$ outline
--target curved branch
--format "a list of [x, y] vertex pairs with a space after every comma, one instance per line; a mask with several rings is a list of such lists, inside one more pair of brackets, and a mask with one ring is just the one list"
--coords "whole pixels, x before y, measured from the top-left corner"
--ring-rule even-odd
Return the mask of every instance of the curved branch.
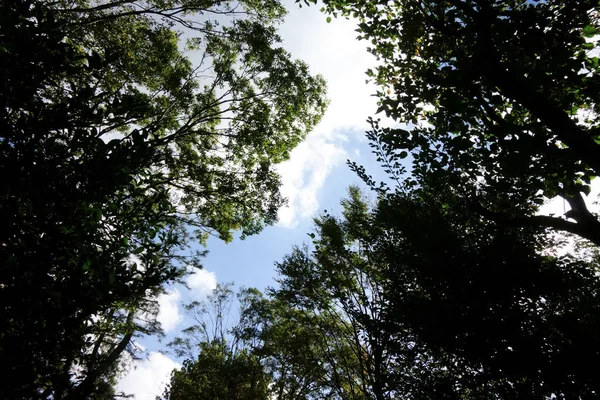
[[490, 76], [500, 90], [509, 97], [519, 102], [544, 123], [565, 144], [586, 164], [600, 175], [600, 145], [590, 136], [572, 119], [560, 108], [553, 103], [548, 97], [533, 88], [528, 80], [499, 67], [490, 72]]
[[492, 211], [487, 209], [477, 202], [474, 201], [470, 203], [469, 207], [484, 217], [492, 221], [502, 224], [514, 226], [525, 226], [550, 228], [559, 231], [568, 232], [589, 240], [595, 244], [600, 246], [600, 222], [588, 211], [589, 216], [585, 220], [581, 219], [577, 222], [572, 222], [562, 218], [541, 215], [533, 216], [512, 216], [502, 213]]
[[[477, 33], [477, 37], [479, 56], [483, 62], [479, 65], [481, 74], [504, 95], [518, 102], [526, 108], [537, 118], [541, 121], [576, 155], [600, 176], [600, 145], [559, 106], [552, 99], [521, 72], [515, 71], [504, 63], [494, 49], [492, 26], [496, 18], [488, 4], [480, 0], [476, 0], [477, 4], [481, 7], [481, 11], [471, 14]], [[544, 82], [544, 87], [550, 86], [550, 82]]]
[[88, 7], [86, 8], [82, 7], [78, 7], [66, 9], [56, 9], [56, 11], [61, 12], [89, 13], [96, 12], [123, 5], [130, 3], [133, 3], [138, 0], [118, 0], [120, 1], [111, 2], [99, 5], [95, 7]]

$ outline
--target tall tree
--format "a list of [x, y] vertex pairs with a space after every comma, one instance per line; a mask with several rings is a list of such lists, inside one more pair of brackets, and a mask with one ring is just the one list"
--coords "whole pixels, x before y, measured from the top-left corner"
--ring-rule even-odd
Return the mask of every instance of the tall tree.
[[325, 214], [315, 220], [316, 232], [309, 234], [313, 239], [313, 249], [297, 248], [278, 265], [280, 287], [271, 292], [275, 299], [312, 318], [295, 319], [293, 324], [305, 327], [318, 341], [312, 356], [321, 361], [324, 367], [322, 386], [335, 399], [382, 399], [403, 398], [410, 399], [447, 398], [466, 399], [479, 397], [459, 387], [456, 376], [451, 373], [452, 358], [443, 351], [435, 351], [409, 326], [394, 317], [388, 292], [396, 281], [390, 278], [389, 262], [382, 250], [382, 243], [386, 241], [386, 233], [376, 213], [358, 189], [352, 186], [348, 199], [342, 201], [343, 213], [341, 217]]
[[272, 378], [271, 393], [271, 398], [283, 400], [335, 398], [328, 381], [328, 367], [330, 363], [330, 358], [325, 358], [321, 350], [324, 337], [314, 329], [315, 316], [300, 309], [291, 307], [289, 303], [269, 296], [253, 296], [249, 305], [242, 315], [241, 323], [238, 329], [240, 335], [259, 358]]
[[1, 256], [0, 283], [0, 356], [3, 360], [1, 398], [89, 398], [100, 378], [110, 372], [122, 352], [131, 347], [134, 335], [157, 332], [151, 317], [163, 283], [181, 278], [187, 265], [198, 261], [185, 252], [190, 239], [204, 241], [210, 233], [230, 241], [233, 230], [249, 236], [274, 220], [282, 200], [273, 164], [286, 159], [292, 149], [320, 119], [325, 107], [323, 79], [310, 75], [306, 64], [294, 60], [279, 44], [276, 27], [286, 12], [281, 3], [270, 1], [172, 1], [65, 1], [23, 0], [0, 3], [0, 171], [5, 177], [0, 184]]
[[[177, 357], [186, 357], [182, 368], [172, 371], [170, 382], [165, 389], [162, 399], [173, 400], [194, 398], [201, 399], [270, 399], [272, 376], [266, 368], [261, 357], [254, 352], [254, 347], [247, 345], [255, 339], [255, 335], [248, 335], [242, 322], [243, 316], [252, 304], [263, 295], [255, 289], [243, 289], [238, 292], [236, 301], [232, 283], [217, 285], [205, 301], [192, 301], [184, 307], [193, 324], [182, 331], [182, 336], [176, 338], [167, 345]], [[233, 307], [237, 304], [239, 309]]]
[[[338, 303], [330, 312], [347, 313], [344, 319], [360, 329], [354, 348], [362, 348], [365, 354], [364, 375], [360, 369], [352, 377], [352, 383], [360, 382], [361, 375], [372, 391], [365, 393], [366, 398], [450, 399], [593, 398], [599, 389], [593, 367], [600, 358], [600, 308], [597, 258], [584, 261], [572, 255], [556, 257], [542, 253], [554, 242], [535, 230], [502, 226], [453, 205], [452, 191], [399, 191], [382, 196], [371, 209], [354, 193], [342, 218], [328, 218], [318, 223], [315, 251], [298, 253], [284, 261], [282, 291], [299, 304], [314, 308], [319, 300], [331, 295]], [[353, 279], [355, 269], [364, 274], [360, 287], [353, 287], [345, 299], [344, 290]], [[345, 358], [338, 354], [335, 365], [345, 365]], [[344, 337], [332, 331], [333, 343]], [[377, 295], [374, 302], [364, 302], [373, 294]], [[376, 290], [364, 282], [377, 282]], [[359, 304], [368, 305], [362, 313]]]
[[[189, 359], [195, 359], [202, 344], [218, 342], [222, 344], [229, 343], [228, 347], [235, 353], [239, 339], [238, 335], [231, 336], [233, 327], [237, 325], [236, 319], [240, 318], [232, 308], [235, 302], [235, 293], [232, 288], [234, 283], [219, 283], [211, 292], [204, 301], [194, 300], [184, 306], [185, 311], [193, 324], [182, 330], [182, 336], [177, 336], [167, 344], [167, 348], [177, 357], [185, 357]], [[237, 295], [241, 300], [244, 296], [244, 290]]]
[[599, 282], [596, 275], [598, 260], [584, 261], [570, 254], [563, 257], [545, 255], [544, 250], [553, 245], [552, 241], [531, 230], [512, 228], [484, 221], [472, 213], [456, 212], [460, 208], [447, 206], [448, 193], [414, 197], [390, 196], [380, 204], [377, 213], [386, 237], [377, 251], [385, 257], [390, 281], [386, 293], [390, 314], [401, 331], [408, 326], [431, 348], [452, 355], [454, 371], [464, 388], [478, 387], [486, 398], [588, 398], [598, 391], [593, 373], [577, 359], [594, 364], [600, 357], [600, 344], [597, 338], [600, 324]]
[[[443, 364], [450, 376], [436, 396], [488, 398], [593, 398], [599, 390], [587, 365], [597, 363], [600, 354], [596, 337], [599, 327], [597, 256], [578, 257], [573, 251], [563, 258], [548, 255], [556, 243], [541, 234], [544, 227], [569, 232], [600, 245], [600, 223], [587, 207], [582, 195], [590, 192], [589, 182], [598, 174], [597, 53], [598, 3], [582, 1], [486, 1], [472, 0], [369, 2], [324, 1], [326, 11], [359, 18], [360, 37], [371, 41], [370, 51], [378, 58], [378, 68], [367, 72], [379, 86], [380, 112], [406, 125], [405, 129], [383, 127], [380, 120], [371, 120], [372, 129], [368, 134], [377, 157], [398, 187], [394, 190], [374, 181], [363, 167], [351, 165], [381, 197], [370, 225], [378, 238], [372, 251], [384, 267], [385, 310], [390, 334], [412, 334]], [[534, 215], [545, 198], [562, 196], [572, 209], [563, 217]], [[405, 180], [407, 169], [401, 161], [412, 157], [412, 174]]]
[[[217, 286], [206, 301], [195, 301], [185, 306], [194, 323], [182, 331], [183, 335], [167, 345], [177, 357], [186, 356], [183, 369], [172, 373], [170, 386], [164, 392], [164, 399], [183, 398], [173, 396], [209, 397], [213, 394], [228, 392], [227, 385], [254, 387], [257, 376], [268, 383], [268, 390], [256, 394], [256, 398], [267, 398], [283, 400], [357, 398], [359, 391], [346, 374], [355, 372], [354, 355], [345, 340], [350, 334], [346, 326], [333, 316], [318, 316], [312, 310], [292, 306], [290, 302], [264, 295], [255, 289], [241, 289], [237, 294], [237, 303], [230, 284]], [[215, 348], [221, 349], [223, 357], [210, 361]], [[199, 378], [212, 374], [218, 375], [213, 379]], [[254, 366], [249, 369], [244, 367], [248, 362]]]
[[235, 353], [223, 342], [218, 340], [208, 343], [202, 343], [198, 349], [199, 355], [195, 360], [185, 360], [182, 369], [173, 370], [170, 381], [162, 397], [167, 400], [184, 400], [192, 398], [202, 400], [269, 400], [269, 375], [265, 373], [264, 367], [256, 357], [244, 350]]
[[370, 244], [364, 234], [370, 224], [368, 210], [357, 188], [351, 188], [350, 199], [343, 201], [344, 217], [343, 222], [326, 213], [315, 220], [316, 232], [312, 234], [314, 250], [307, 248], [297, 248], [277, 266], [279, 288], [272, 290], [273, 297], [304, 314], [305, 318], [297, 322], [319, 339], [312, 357], [320, 359], [324, 366], [322, 386], [332, 393], [334, 399], [358, 399], [371, 398], [379, 400], [390, 398], [391, 390], [386, 384], [393, 368], [389, 352], [390, 338], [383, 330], [381, 310], [383, 305], [380, 269], [375, 260], [369, 258], [366, 249]]
[[[413, 177], [408, 179], [408, 184], [418, 185], [421, 178], [433, 174], [437, 176], [436, 182], [452, 185], [467, 201], [472, 209], [494, 220], [521, 226], [541, 226], [575, 234], [600, 245], [600, 221], [588, 210], [583, 194], [589, 194], [591, 180], [600, 173], [600, 144], [598, 110], [598, 13], [600, 9], [596, 1], [531, 0], [399, 0], [382, 5], [368, 0], [351, 1], [324, 0], [326, 11], [358, 18], [360, 38], [371, 41], [369, 51], [379, 59], [378, 67], [367, 72], [378, 86], [379, 110], [398, 122], [408, 124], [407, 129], [383, 127], [374, 119], [370, 136], [382, 149], [389, 164], [393, 165], [410, 155], [413, 161]], [[534, 216], [534, 212], [545, 198], [563, 197], [572, 209], [564, 216]]]

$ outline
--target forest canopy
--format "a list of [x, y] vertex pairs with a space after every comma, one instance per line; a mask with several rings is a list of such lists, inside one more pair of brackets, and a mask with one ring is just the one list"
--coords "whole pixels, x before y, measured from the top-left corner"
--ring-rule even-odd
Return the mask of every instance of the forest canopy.
[[283, 200], [279, 192], [280, 181], [273, 165], [289, 158], [289, 153], [319, 121], [327, 105], [323, 78], [310, 74], [307, 65], [282, 48], [276, 27], [287, 11], [277, 1], [115, 1], [66, 1], [20, 0], [0, 4], [0, 170], [2, 174], [0, 214], [2, 220], [0, 294], [3, 307], [0, 313], [0, 357], [4, 360], [2, 398], [87, 398], [109, 387], [118, 358], [133, 347], [132, 337], [161, 331], [154, 318], [146, 317], [157, 313], [156, 297], [165, 283], [179, 280], [199, 259], [188, 251], [190, 241], [204, 243], [210, 234], [229, 241], [236, 230], [242, 237], [259, 232], [265, 224], [273, 224]]
[[[413, 399], [595, 399], [600, 389], [595, 366], [600, 359], [599, 221], [590, 194], [600, 170], [599, 70], [600, 6], [597, 1], [531, 0], [325, 0], [296, 2], [322, 8], [324, 18], [349, 18], [375, 61], [366, 78], [376, 85], [377, 109], [372, 110], [366, 137], [385, 178], [351, 159], [347, 162], [365, 188], [350, 187], [337, 213], [324, 211], [315, 218], [308, 243], [299, 243], [275, 264], [275, 284], [263, 291], [220, 283], [209, 296], [185, 304], [189, 324], [163, 348], [183, 364], [171, 376], [161, 398], [175, 399]], [[0, 397], [10, 399], [112, 399], [125, 395], [115, 389], [128, 361], [135, 364], [143, 336], [161, 337], [157, 297], [201, 265], [209, 236], [227, 241], [256, 234], [275, 221], [284, 201], [276, 168], [321, 120], [327, 105], [325, 81], [285, 50], [277, 30], [287, 11], [283, 4], [270, 0], [78, 1], [20, 0], [0, 3], [0, 196], [0, 257], [0, 356], [4, 362]], [[556, 198], [565, 201], [564, 215], [546, 214], [541, 206]]]

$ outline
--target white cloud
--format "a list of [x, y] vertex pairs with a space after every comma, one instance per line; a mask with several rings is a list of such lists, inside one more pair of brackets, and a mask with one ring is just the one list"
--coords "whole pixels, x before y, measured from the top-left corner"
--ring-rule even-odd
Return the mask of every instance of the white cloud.
[[189, 276], [186, 283], [190, 288], [196, 292], [195, 294], [207, 294], [216, 288], [217, 284], [216, 276], [214, 272], [207, 271], [206, 269], [195, 269], [190, 268], [189, 271], [193, 273]]
[[156, 395], [161, 395], [166, 385], [170, 378], [170, 374], [173, 369], [182, 367], [181, 365], [162, 354], [157, 352], [151, 352], [146, 360], [135, 364], [119, 382], [117, 385], [117, 391], [122, 391], [126, 394], [135, 394], [135, 400], [155, 400]]
[[347, 158], [345, 150], [335, 142], [322, 135], [313, 135], [293, 150], [290, 160], [278, 166], [278, 170], [282, 177], [282, 193], [288, 200], [288, 205], [279, 211], [279, 226], [293, 228], [298, 222], [298, 218], [308, 218], [318, 210], [318, 193], [326, 179], [333, 169]]
[[163, 294], [158, 297], [159, 312], [157, 318], [161, 325], [165, 333], [172, 331], [182, 320], [182, 316], [179, 311], [179, 305], [181, 298], [180, 292], [175, 288], [173, 291]]
[[367, 52], [367, 42], [357, 40], [356, 22], [343, 19], [333, 19], [331, 23], [326, 23], [326, 16], [314, 6], [298, 9], [295, 3], [289, 7], [289, 13], [280, 31], [285, 46], [295, 57], [303, 60], [309, 64], [312, 73], [319, 73], [327, 80], [328, 96], [331, 102], [327, 112], [316, 131], [329, 132], [338, 131], [344, 128], [366, 128], [365, 119], [376, 111], [376, 99], [371, 96], [375, 91], [375, 86], [365, 84], [366, 75], [365, 71], [375, 65], [375, 58]]
[[285, 46], [295, 57], [303, 60], [309, 64], [312, 72], [323, 75], [327, 82], [330, 105], [321, 122], [305, 141], [292, 151], [290, 160], [277, 167], [282, 179], [282, 193], [288, 200], [288, 206], [279, 211], [279, 225], [285, 227], [295, 227], [301, 218], [309, 218], [319, 209], [318, 196], [327, 178], [336, 168], [345, 166], [344, 162], [348, 155], [342, 144], [349, 139], [350, 132], [359, 132], [359, 135], [353, 134], [352, 140], [364, 140], [363, 131], [367, 129], [366, 118], [376, 110], [376, 99], [370, 95], [376, 91], [374, 87], [365, 83], [365, 71], [374, 64], [374, 58], [367, 53], [365, 43], [356, 40], [356, 22], [336, 18], [328, 25], [325, 15], [319, 12], [318, 7], [305, 7], [299, 10], [294, 3], [281, 31]]

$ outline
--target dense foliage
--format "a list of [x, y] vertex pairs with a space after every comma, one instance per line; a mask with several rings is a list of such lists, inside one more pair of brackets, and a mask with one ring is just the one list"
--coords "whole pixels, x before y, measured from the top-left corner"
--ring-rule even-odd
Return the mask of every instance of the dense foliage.
[[[368, 0], [349, 1], [325, 0], [326, 11], [358, 18], [360, 38], [371, 42], [369, 51], [378, 58], [377, 67], [367, 73], [378, 86], [379, 111], [407, 127], [386, 127], [373, 120], [369, 137], [381, 151], [381, 158], [388, 167], [398, 173], [401, 159], [412, 157], [411, 174], [405, 183], [414, 187], [433, 176], [435, 182], [452, 186], [474, 211], [506, 224], [548, 227], [576, 234], [600, 245], [600, 222], [587, 208], [583, 195], [590, 193], [590, 181], [600, 173], [600, 144], [598, 112], [598, 47], [599, 9], [597, 1], [463, 0], [403, 0], [375, 3]], [[534, 212], [545, 198], [563, 197], [571, 209], [566, 218], [555, 216], [533, 216]]]
[[90, 398], [104, 379], [108, 385], [120, 354], [133, 348], [133, 336], [161, 331], [152, 315], [156, 313], [155, 298], [164, 283], [179, 279], [198, 258], [186, 251], [189, 240], [205, 242], [209, 233], [231, 241], [233, 230], [249, 236], [274, 221], [282, 200], [274, 164], [283, 160], [319, 120], [326, 105], [323, 79], [309, 75], [308, 67], [281, 48], [275, 28], [286, 12], [277, 1], [67, 1], [19, 0], [0, 3], [0, 173], [1, 266], [0, 275], [0, 356], [3, 360], [1, 398]]
[[[295, 248], [277, 265], [277, 286], [265, 292], [242, 288], [236, 295], [230, 285], [219, 285], [205, 301], [194, 301], [185, 307], [193, 323], [167, 346], [184, 364], [172, 373], [162, 398], [318, 400], [455, 399], [593, 399], [600, 391], [595, 365], [600, 359], [599, 220], [584, 201], [594, 177], [600, 173], [599, 67], [600, 8], [596, 1], [533, 0], [323, 0], [324, 12], [358, 19], [359, 39], [368, 40], [378, 66], [367, 73], [378, 86], [379, 109], [394, 126], [372, 118], [367, 138], [390, 180], [380, 184], [359, 164], [349, 163], [376, 196], [371, 201], [354, 186], [342, 204], [342, 215], [320, 214], [309, 244]], [[229, 242], [236, 230], [244, 237], [273, 222], [283, 201], [273, 164], [283, 161], [325, 112], [324, 82], [281, 48], [275, 27], [286, 11], [274, 1], [69, 1], [21, 0], [0, 3], [0, 185], [0, 258], [0, 355], [3, 361], [0, 398], [112, 400], [124, 353], [134, 353], [136, 336], [161, 333], [156, 298], [165, 283], [181, 280], [190, 266], [199, 266], [200, 255], [186, 253], [191, 240], [204, 242], [211, 233]], [[538, 214], [542, 203], [559, 196], [571, 207], [564, 216]]]
[[230, 284], [218, 284], [205, 301], [193, 301], [185, 306], [188, 316], [195, 323], [182, 331], [183, 336], [177, 337], [167, 345], [176, 356], [186, 356], [181, 369], [173, 371], [162, 398], [168, 400], [188, 399], [192, 398], [203, 399], [265, 399], [269, 399], [270, 387], [272, 380], [260, 358], [249, 344], [252, 339], [247, 334], [243, 334], [244, 315], [254, 301], [262, 296], [256, 289], [241, 289], [237, 295], [240, 311], [237, 315], [232, 309], [235, 295]]
[[[332, 312], [352, 329], [363, 364], [346, 377], [353, 383], [366, 381], [361, 397], [339, 394], [342, 399], [355, 398], [474, 398], [506, 399], [517, 398], [592, 398], [599, 391], [592, 366], [600, 358], [600, 343], [597, 338], [600, 327], [600, 283], [596, 277], [597, 260], [586, 262], [572, 256], [558, 257], [542, 255], [543, 249], [556, 244], [534, 231], [507, 228], [452, 207], [450, 195], [430, 197], [398, 192], [381, 199], [371, 211], [354, 188], [349, 199], [345, 201], [343, 219], [325, 215], [318, 220], [313, 252], [297, 251], [279, 265], [281, 288], [276, 293], [294, 301], [290, 304], [319, 313]], [[345, 365], [347, 358], [336, 355], [336, 365]], [[345, 336], [336, 334], [337, 341]]]
[[[234, 294], [216, 290], [210, 301], [221, 298], [218, 308], [193, 302], [189, 307], [199, 324], [184, 330], [189, 336], [176, 340], [172, 346], [190, 357], [183, 370], [172, 373], [171, 390], [178, 390], [198, 373], [209, 374], [212, 368], [203, 363], [202, 355], [208, 343], [228, 343], [241, 354], [258, 362], [268, 379], [271, 399], [503, 399], [594, 398], [599, 389], [593, 366], [600, 357], [600, 283], [597, 278], [597, 259], [583, 261], [570, 255], [559, 257], [542, 254], [544, 249], [557, 244], [533, 231], [509, 229], [442, 205], [433, 198], [398, 192], [369, 206], [358, 190], [352, 187], [341, 218], [326, 214], [317, 219], [311, 247], [296, 248], [277, 266], [279, 287], [263, 295], [251, 289], [240, 292], [241, 310], [237, 324], [228, 329], [213, 329], [204, 321], [222, 321]], [[189, 392], [201, 396], [217, 389], [206, 382]], [[231, 375], [250, 377], [242, 367]], [[215, 310], [219, 318], [206, 318], [207, 310]], [[227, 363], [218, 372], [225, 374]]]
[[165, 395], [166, 400], [186, 400], [192, 398], [202, 400], [265, 400], [269, 399], [268, 392], [269, 379], [258, 359], [244, 351], [234, 353], [226, 347], [225, 343], [214, 342], [202, 344], [199, 349], [199, 357], [195, 360], [186, 360], [181, 370], [173, 371], [170, 385]]

